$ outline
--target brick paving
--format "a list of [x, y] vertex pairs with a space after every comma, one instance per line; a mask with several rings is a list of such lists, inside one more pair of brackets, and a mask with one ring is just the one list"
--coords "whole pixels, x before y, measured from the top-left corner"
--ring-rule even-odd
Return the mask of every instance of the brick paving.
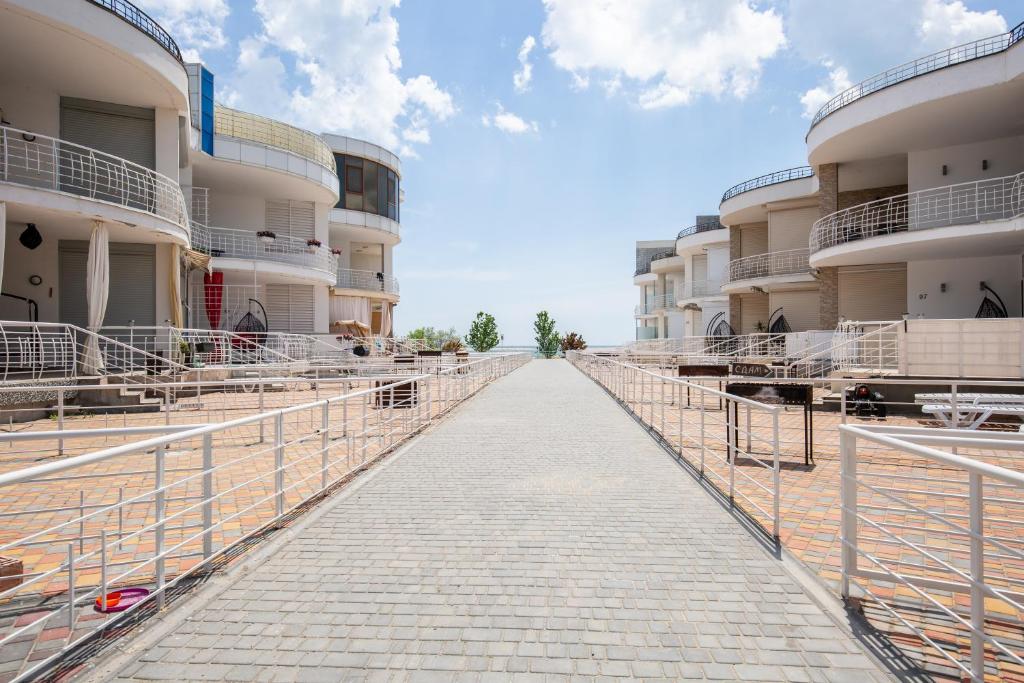
[[833, 681], [888, 680], [852, 637], [837, 625], [768, 551], [661, 449], [591, 381], [562, 361], [535, 361], [489, 387], [350, 495], [338, 498], [275, 553], [204, 604], [148, 649], [128, 647], [134, 659], [117, 674], [118, 680], [292, 680], [554, 681], [603, 678]]

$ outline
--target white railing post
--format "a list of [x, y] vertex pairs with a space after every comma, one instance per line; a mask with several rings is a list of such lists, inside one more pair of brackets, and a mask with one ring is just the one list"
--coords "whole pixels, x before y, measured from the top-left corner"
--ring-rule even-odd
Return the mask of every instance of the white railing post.
[[969, 513], [971, 540], [970, 545], [970, 566], [971, 582], [970, 587], [971, 653], [971, 673], [973, 681], [983, 681], [985, 676], [984, 668], [985, 658], [985, 583], [984, 550], [984, 488], [982, 474], [973, 471], [968, 473], [969, 481]]
[[202, 467], [203, 471], [202, 484], [202, 506], [201, 510], [203, 534], [203, 556], [206, 560], [212, 555], [213, 541], [212, 536], [213, 514], [213, 470], [212, 433], [205, 433], [202, 439]]
[[67, 545], [66, 552], [68, 571], [68, 589], [67, 593], [68, 625], [69, 632], [73, 633], [75, 626], [76, 616], [75, 607], [76, 595], [75, 597], [76, 589], [75, 584], [76, 580], [74, 562], [74, 544], [70, 542]]
[[157, 600], [157, 608], [162, 608], [165, 602], [164, 588], [165, 582], [165, 560], [164, 556], [166, 503], [166, 494], [164, 490], [165, 464], [165, 446], [160, 444], [155, 451], [154, 458], [154, 514], [156, 522], [154, 534], [155, 580], [158, 593]]
[[329, 448], [329, 416], [330, 404], [328, 400], [322, 404], [321, 413], [321, 489], [326, 489], [328, 484]]
[[284, 432], [284, 413], [280, 411], [275, 415], [274, 422], [274, 449], [275, 471], [274, 483], [275, 489], [275, 508], [276, 516], [280, 517], [284, 511], [284, 441], [285, 437]]
[[857, 520], [858, 516], [857, 499], [858, 490], [857, 481], [856, 436], [840, 427], [840, 474], [841, 512], [841, 594], [844, 599], [850, 599], [850, 577], [855, 573], [857, 565]]
[[777, 542], [780, 538], [781, 522], [780, 502], [781, 493], [780, 439], [779, 416], [778, 410], [773, 410], [773, 528], [773, 534]]

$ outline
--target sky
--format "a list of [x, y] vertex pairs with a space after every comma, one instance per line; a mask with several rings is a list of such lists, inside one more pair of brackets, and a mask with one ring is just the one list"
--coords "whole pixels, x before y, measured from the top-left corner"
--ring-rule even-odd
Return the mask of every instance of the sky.
[[1011, 0], [775, 0], [355, 0], [135, 0], [175, 36], [188, 61], [203, 61], [215, 75], [217, 101], [312, 130], [350, 135], [385, 146], [403, 158], [402, 243], [395, 248], [394, 266], [402, 297], [394, 316], [399, 335], [422, 325], [466, 330], [478, 310], [494, 314], [506, 344], [532, 344], [532, 322], [538, 310], [549, 310], [560, 332], [578, 331], [592, 345], [618, 344], [634, 338], [633, 308], [640, 298], [632, 282], [635, 240], [671, 239], [698, 214], [715, 214], [724, 189], [761, 174], [806, 164], [805, 136], [811, 115], [830, 97], [877, 72], [932, 52], [1003, 31], [1024, 19], [1024, 7]]

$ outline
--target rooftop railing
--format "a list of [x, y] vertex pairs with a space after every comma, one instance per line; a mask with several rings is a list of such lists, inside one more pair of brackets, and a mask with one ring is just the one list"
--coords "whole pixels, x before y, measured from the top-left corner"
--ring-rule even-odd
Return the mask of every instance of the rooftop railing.
[[362, 270], [344, 269], [338, 268], [336, 279], [336, 287], [341, 288], [367, 290], [395, 294], [399, 294], [399, 283], [395, 277], [379, 272]]
[[215, 124], [214, 129], [216, 134], [250, 141], [284, 150], [315, 162], [337, 174], [334, 156], [330, 146], [319, 136], [309, 131], [259, 115], [233, 109], [217, 104], [215, 110]]
[[1024, 172], [1014, 175], [963, 183], [903, 194], [854, 206], [828, 215], [815, 222], [810, 233], [809, 244], [810, 252], [815, 253], [823, 249], [874, 237], [917, 230], [1011, 219], [1024, 214]]
[[307, 240], [285, 235], [279, 235], [272, 238], [260, 238], [255, 231], [203, 226], [195, 224], [193, 235], [193, 247], [206, 252], [215, 257], [261, 260], [284, 263], [319, 271], [326, 274], [334, 274], [336, 267], [336, 258], [328, 247], [308, 244]]
[[74, 195], [147, 213], [175, 224], [187, 234], [190, 230], [186, 203], [180, 186], [176, 181], [153, 170], [119, 157], [66, 141], [9, 127], [0, 127], [0, 181]]
[[717, 221], [712, 223], [703, 223], [690, 226], [682, 229], [677, 235], [677, 239], [681, 239], [696, 234], [722, 229], [726, 227]]
[[647, 259], [637, 267], [634, 276], [644, 275], [650, 273], [651, 262], [661, 259], [668, 258], [675, 256], [676, 254], [675, 247], [654, 253]]
[[726, 190], [723, 194], [720, 203], [740, 194], [756, 189], [788, 181], [811, 177], [815, 174], [811, 166], [803, 166], [775, 172], [757, 177], [736, 185]]
[[993, 36], [943, 50], [884, 71], [869, 78], [843, 91], [823, 105], [815, 115], [811, 123], [811, 129], [829, 115], [847, 105], [873, 93], [922, 75], [1004, 51], [1024, 38], [1024, 21], [1006, 33]]
[[178, 61], [183, 62], [182, 56], [179, 47], [172, 37], [154, 20], [142, 10], [127, 0], [89, 0], [93, 4], [107, 10], [145, 34], [154, 40]]
[[809, 271], [808, 257], [809, 253], [808, 249], [795, 249], [782, 251], [758, 254], [731, 261], [729, 265], [729, 282], [780, 275], [800, 273]]

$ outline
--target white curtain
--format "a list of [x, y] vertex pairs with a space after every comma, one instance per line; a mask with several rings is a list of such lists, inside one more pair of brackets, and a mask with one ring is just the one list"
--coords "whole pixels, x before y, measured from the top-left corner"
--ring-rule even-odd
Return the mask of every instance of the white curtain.
[[[88, 328], [93, 332], [98, 332], [103, 323], [108, 300], [109, 280], [109, 234], [106, 226], [101, 220], [93, 220], [87, 261], [86, 284], [86, 295], [88, 306]], [[97, 337], [90, 335], [86, 341], [83, 359], [84, 373], [91, 375], [98, 374], [105, 368]]]
[[393, 320], [392, 319], [392, 303], [385, 302], [382, 306], [381, 325], [380, 335], [384, 337], [390, 336], [392, 329]]
[[369, 326], [371, 321], [370, 306], [369, 299], [362, 297], [330, 296], [330, 323], [341, 321], [354, 320]]
[[180, 250], [178, 245], [172, 244], [170, 250], [169, 286], [170, 304], [170, 322], [173, 327], [180, 328], [184, 327], [182, 312], [181, 287], [181, 263]]

